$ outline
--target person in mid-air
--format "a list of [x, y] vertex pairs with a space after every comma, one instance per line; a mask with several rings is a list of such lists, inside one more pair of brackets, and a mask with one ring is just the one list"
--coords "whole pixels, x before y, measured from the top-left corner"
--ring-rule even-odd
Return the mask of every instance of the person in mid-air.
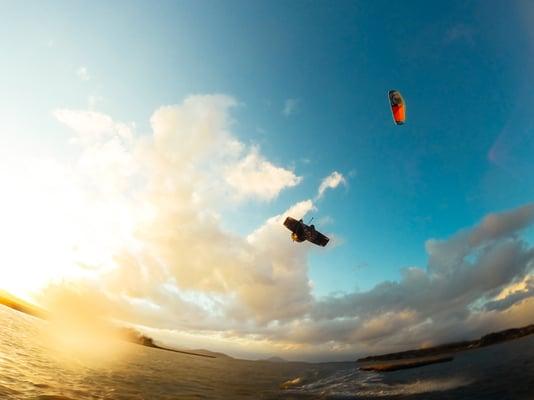
[[298, 220], [288, 216], [284, 222], [284, 226], [285, 226], [292, 232], [291, 235], [292, 240], [299, 243], [307, 240], [317, 245], [324, 247], [329, 242], [329, 238], [324, 235], [315, 229], [315, 225], [306, 225], [302, 219]]

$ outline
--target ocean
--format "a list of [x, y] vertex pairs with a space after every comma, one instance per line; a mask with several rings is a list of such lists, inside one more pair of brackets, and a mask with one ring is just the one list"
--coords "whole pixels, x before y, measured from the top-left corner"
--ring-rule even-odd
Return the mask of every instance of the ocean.
[[[45, 322], [0, 305], [0, 399], [78, 400], [95, 399], [284, 399], [476, 399], [492, 400], [517, 399], [534, 400], [534, 336], [527, 337], [501, 344], [456, 354], [454, 361], [410, 370], [381, 373], [359, 371], [356, 363], [314, 363], [251, 361], [222, 358], [212, 359], [192, 356], [130, 344], [122, 344], [123, 348], [116, 354], [110, 354], [103, 363], [97, 358], [79, 358], [73, 354], [59, 355], [50, 349]], [[292, 381], [283, 388], [282, 383]]]

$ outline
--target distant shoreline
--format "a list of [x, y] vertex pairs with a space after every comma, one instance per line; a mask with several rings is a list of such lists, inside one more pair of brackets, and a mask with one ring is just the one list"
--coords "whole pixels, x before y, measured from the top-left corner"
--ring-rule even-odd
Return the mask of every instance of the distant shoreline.
[[167, 351], [174, 352], [182, 354], [197, 356], [208, 358], [217, 358], [216, 356], [208, 354], [197, 353], [197, 352], [178, 350], [174, 349], [160, 346], [156, 344], [152, 344], [154, 345], [143, 345], [145, 346], [154, 348]]
[[[379, 355], [372, 355], [356, 360], [359, 363], [382, 361], [426, 359], [439, 356], [449, 355], [457, 352], [489, 346], [511, 340], [517, 339], [534, 333], [534, 324], [519, 328], [514, 328], [488, 334], [476, 340], [458, 342], [445, 344], [423, 349], [416, 349]], [[119, 328], [127, 333], [125, 336], [125, 340], [139, 345], [182, 354], [197, 356], [208, 358], [218, 358], [216, 354], [220, 356], [228, 356], [221, 354], [208, 351], [204, 353], [193, 351], [189, 351], [174, 349], [158, 345], [150, 338], [130, 328]], [[29, 315], [45, 320], [49, 319], [50, 315], [47, 311], [41, 308], [16, 297], [0, 289], [0, 304]]]
[[[0, 289], [0, 304], [28, 315], [44, 320], [50, 319], [50, 314], [45, 310], [27, 302]], [[218, 358], [214, 355], [210, 354], [205, 354], [198, 352], [180, 350], [164, 347], [157, 344], [150, 338], [145, 336], [138, 332], [130, 328], [118, 328], [118, 330], [123, 332], [124, 340], [132, 343], [147, 347], [183, 354], [209, 358]]]
[[362, 366], [361, 365], [359, 369], [363, 371], [388, 372], [400, 370], [405, 369], [410, 369], [438, 363], [451, 362], [454, 358], [451, 356], [435, 356], [433, 357], [420, 358], [412, 359], [396, 360], [392, 362], [382, 362], [374, 363]]
[[402, 360], [406, 360], [420, 358], [424, 358], [449, 354], [488, 346], [520, 338], [534, 333], [534, 324], [519, 328], [514, 328], [492, 333], [485, 335], [480, 338], [475, 340], [458, 342], [445, 344], [423, 349], [416, 349], [379, 355], [373, 355], [358, 359], [357, 362], [383, 361]]

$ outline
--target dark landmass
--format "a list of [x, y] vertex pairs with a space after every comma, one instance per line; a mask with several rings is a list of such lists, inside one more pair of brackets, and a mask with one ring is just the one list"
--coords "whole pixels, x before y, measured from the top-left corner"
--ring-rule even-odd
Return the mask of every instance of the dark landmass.
[[280, 357], [276, 356], [272, 356], [264, 360], [265, 361], [281, 363], [289, 362], [288, 361]]
[[405, 369], [415, 368], [432, 364], [439, 363], [448, 362], [453, 360], [453, 356], [444, 356], [440, 357], [436, 357], [413, 359], [399, 361], [399, 360], [387, 363], [378, 363], [362, 366], [358, 369], [365, 371], [387, 372]]
[[[140, 333], [134, 329], [125, 327], [117, 328], [119, 335], [125, 340], [129, 342], [148, 347], [184, 354], [210, 358], [217, 358], [219, 355], [229, 357], [221, 353], [214, 353], [206, 350], [192, 351], [188, 351], [169, 348], [161, 346], [155, 343], [153, 339]], [[45, 320], [50, 320], [50, 313], [43, 309], [27, 302], [10, 294], [7, 292], [0, 290], [0, 304], [29, 315]]]
[[117, 328], [117, 329], [121, 337], [126, 341], [144, 346], [162, 350], [174, 352], [182, 354], [204, 357], [209, 358], [217, 358], [216, 354], [220, 354], [222, 356], [226, 356], [221, 353], [216, 353], [210, 352], [206, 350], [195, 350], [191, 351], [181, 350], [171, 348], [158, 345], [153, 339], [147, 336], [142, 334], [136, 330], [132, 328], [124, 327]]
[[132, 328], [124, 327], [120, 327], [122, 328], [118, 328], [118, 332], [123, 339], [129, 342], [141, 345], [148, 347], [152, 347], [156, 348], [158, 346], [154, 343], [153, 339], [142, 334]]
[[428, 348], [411, 350], [401, 352], [370, 356], [358, 359], [357, 362], [378, 361], [399, 360], [420, 358], [448, 354], [461, 351], [483, 347], [523, 337], [534, 333], [534, 324], [519, 328], [515, 328], [488, 334], [480, 338], [475, 340], [458, 342], [440, 345]]
[[223, 353], [210, 351], [205, 349], [194, 349], [189, 351], [206, 356], [210, 356], [213, 358], [224, 358], [233, 359], [233, 357]]
[[[199, 353], [194, 351], [190, 351], [180, 350], [170, 348], [161, 346], [155, 344], [147, 347], [152, 347], [154, 348], [172, 352], [189, 355], [202, 357], [209, 358], [218, 358], [218, 357], [212, 354]], [[222, 353], [213, 353], [216, 354], [221, 354], [226, 357], [230, 358], [232, 357], [227, 356]], [[210, 353], [212, 352], [207, 352]]]

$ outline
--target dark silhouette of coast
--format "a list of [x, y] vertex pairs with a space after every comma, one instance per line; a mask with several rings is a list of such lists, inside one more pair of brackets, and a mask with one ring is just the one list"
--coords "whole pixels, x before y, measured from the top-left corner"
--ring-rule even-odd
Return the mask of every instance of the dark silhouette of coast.
[[134, 329], [130, 328], [118, 328], [121, 335], [124, 339], [132, 343], [135, 343], [144, 346], [178, 353], [209, 358], [218, 358], [211, 352], [202, 350], [190, 351], [179, 350], [161, 346], [155, 343], [153, 339], [144, 335], [140, 333]]
[[423, 349], [417, 349], [394, 353], [379, 355], [374, 355], [358, 359], [357, 362], [361, 364], [360, 369], [366, 371], [387, 372], [420, 367], [432, 364], [447, 362], [452, 361], [454, 358], [451, 354], [459, 352], [488, 346], [520, 338], [534, 333], [534, 324], [519, 328], [514, 328], [488, 334], [476, 340], [466, 341], [445, 344]]
[[[131, 328], [122, 327], [117, 329], [119, 335], [125, 340], [129, 342], [148, 347], [189, 355], [210, 358], [218, 358], [215, 354], [208, 351], [201, 350], [195, 351], [185, 351], [161, 346], [155, 343], [153, 339], [142, 334]], [[50, 319], [50, 313], [39, 307], [25, 301], [4, 291], [0, 290], [0, 304], [40, 319], [46, 320]]]
[[417, 349], [400, 352], [368, 356], [357, 360], [358, 362], [379, 361], [402, 360], [442, 355], [472, 349], [488, 346], [506, 341], [520, 338], [534, 333], [534, 323], [525, 327], [509, 329], [485, 335], [480, 338], [475, 340], [450, 343], [422, 349]]
[[405, 369], [415, 368], [438, 363], [442, 363], [452, 361], [454, 358], [451, 356], [440, 356], [436, 357], [430, 357], [413, 359], [403, 360], [396, 360], [393, 362], [383, 362], [375, 363], [368, 365], [361, 366], [359, 369], [365, 371], [387, 372]]

